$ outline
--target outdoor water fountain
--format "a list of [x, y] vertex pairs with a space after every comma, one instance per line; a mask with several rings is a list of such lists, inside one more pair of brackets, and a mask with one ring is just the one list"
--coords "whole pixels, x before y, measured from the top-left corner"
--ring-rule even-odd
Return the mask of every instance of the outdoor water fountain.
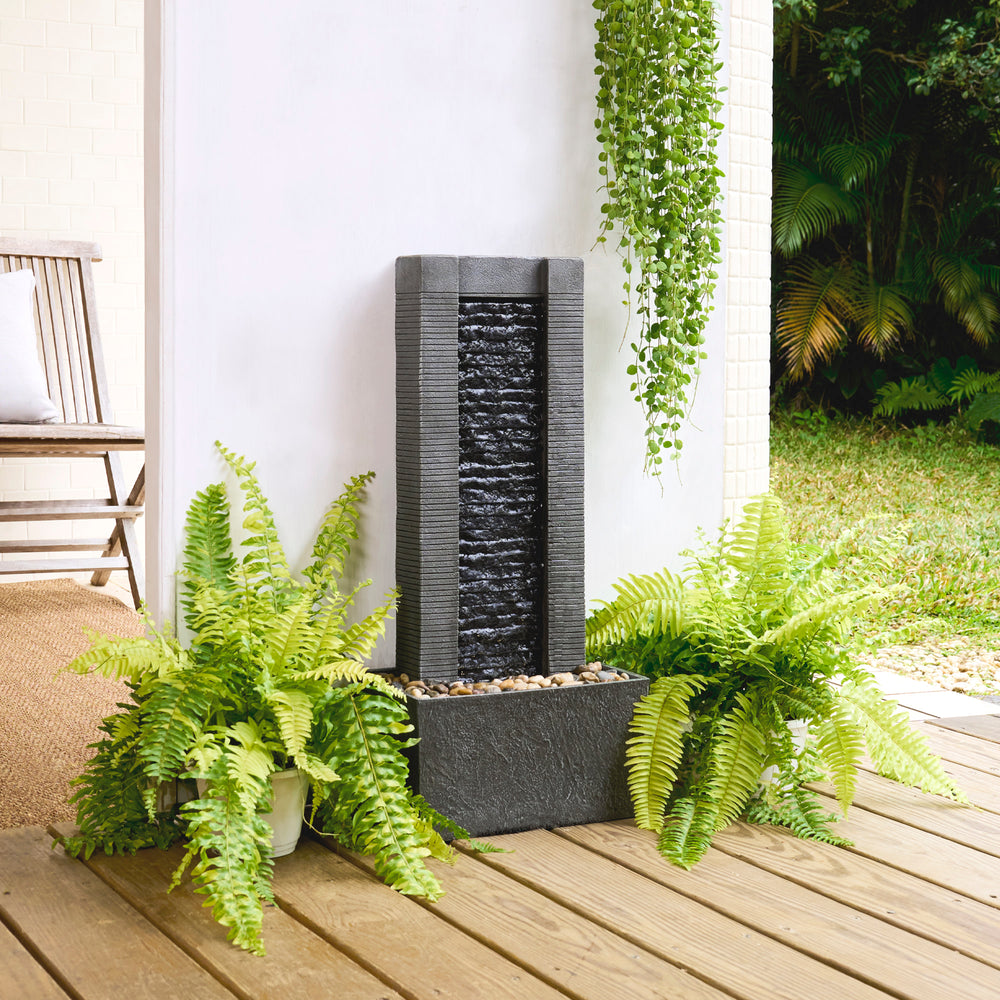
[[[574, 670], [584, 661], [583, 264], [579, 259], [413, 256], [396, 259], [397, 428], [397, 580], [402, 592], [398, 621], [396, 670], [429, 683], [497, 679], [516, 674], [547, 676]], [[631, 814], [624, 768], [624, 745], [633, 704], [648, 688], [648, 680], [636, 679], [489, 695], [407, 700], [418, 738], [410, 772], [416, 788], [432, 805], [477, 835], [619, 818]]]

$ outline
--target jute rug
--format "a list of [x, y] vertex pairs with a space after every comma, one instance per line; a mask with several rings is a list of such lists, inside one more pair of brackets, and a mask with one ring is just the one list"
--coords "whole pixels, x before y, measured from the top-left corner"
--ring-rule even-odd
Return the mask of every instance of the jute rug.
[[92, 753], [87, 747], [101, 736], [97, 728], [102, 718], [116, 711], [116, 703], [126, 699], [126, 686], [98, 676], [61, 672], [61, 668], [90, 647], [83, 629], [87, 627], [109, 636], [140, 636], [145, 626], [137, 613], [113, 597], [96, 593], [67, 579], [0, 584], [0, 829], [76, 818], [68, 802], [71, 779], [79, 774]]

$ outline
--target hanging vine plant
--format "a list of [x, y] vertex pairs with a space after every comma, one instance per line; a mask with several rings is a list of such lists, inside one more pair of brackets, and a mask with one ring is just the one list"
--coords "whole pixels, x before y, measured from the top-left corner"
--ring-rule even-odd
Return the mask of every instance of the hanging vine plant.
[[720, 255], [719, 170], [716, 150], [722, 125], [719, 121], [717, 42], [713, 0], [593, 0], [598, 13], [596, 53], [600, 82], [597, 97], [601, 172], [607, 197], [598, 242], [606, 242], [612, 230], [624, 260], [626, 303], [640, 326], [630, 346], [632, 389], [646, 416], [646, 468], [658, 475], [665, 452], [678, 459], [682, 445], [679, 432], [694, 395], [705, 336]]

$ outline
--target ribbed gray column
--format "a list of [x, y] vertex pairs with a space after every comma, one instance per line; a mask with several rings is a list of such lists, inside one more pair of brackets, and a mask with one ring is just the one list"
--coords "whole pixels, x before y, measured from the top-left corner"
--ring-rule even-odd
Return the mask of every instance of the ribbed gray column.
[[[462, 457], [459, 442], [459, 300], [506, 301], [528, 300], [542, 303], [545, 322], [543, 353], [545, 362], [543, 450], [539, 460], [545, 508], [541, 517], [545, 535], [540, 570], [543, 581], [539, 649], [531, 659], [545, 674], [573, 668], [584, 659], [583, 266], [579, 259], [421, 256], [396, 259], [397, 388], [397, 581], [402, 591], [397, 632], [397, 668], [413, 677], [444, 680], [459, 674], [460, 585], [459, 578], [459, 467]], [[475, 664], [463, 664], [463, 672], [475, 671]]]

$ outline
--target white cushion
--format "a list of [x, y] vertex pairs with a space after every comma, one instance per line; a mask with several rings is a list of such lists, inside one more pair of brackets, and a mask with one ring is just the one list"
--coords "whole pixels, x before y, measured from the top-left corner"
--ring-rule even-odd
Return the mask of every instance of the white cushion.
[[0, 422], [11, 423], [45, 422], [58, 417], [58, 411], [49, 398], [44, 373], [39, 359], [36, 333], [33, 320], [33, 292], [35, 280], [32, 271], [20, 270], [13, 272], [0, 274]]

